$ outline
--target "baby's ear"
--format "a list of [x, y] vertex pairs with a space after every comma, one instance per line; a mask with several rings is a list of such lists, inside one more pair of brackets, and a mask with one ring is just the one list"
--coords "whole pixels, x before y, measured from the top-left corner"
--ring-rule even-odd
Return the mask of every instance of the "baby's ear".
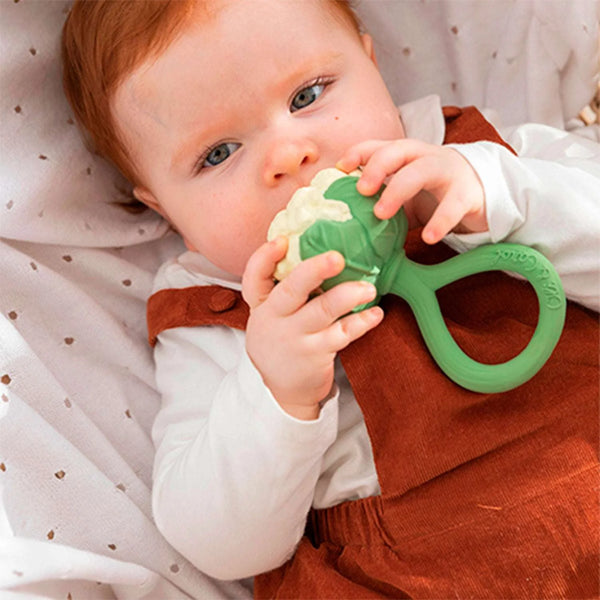
[[[179, 231], [171, 222], [165, 211], [160, 205], [152, 193], [147, 189], [140, 187], [135, 187], [133, 190], [133, 194], [135, 198], [159, 214], [170, 223], [172, 228], [176, 231]], [[187, 249], [194, 252], [198, 251], [194, 244], [187, 239], [184, 235], [179, 232], [182, 237]]]
[[144, 188], [136, 186], [133, 190], [133, 194], [135, 198], [153, 210], [158, 213], [166, 219], [169, 220], [166, 214], [156, 199], [150, 191]]
[[369, 57], [374, 63], [377, 67], [378, 66], [374, 48], [373, 39], [369, 34], [363, 33], [365, 34], [361, 34], [361, 40], [365, 51]]

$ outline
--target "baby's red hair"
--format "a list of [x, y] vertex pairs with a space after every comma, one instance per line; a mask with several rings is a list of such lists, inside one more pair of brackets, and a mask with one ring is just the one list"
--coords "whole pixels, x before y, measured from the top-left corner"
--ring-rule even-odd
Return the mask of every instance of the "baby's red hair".
[[[160, 55], [184, 28], [191, 13], [198, 8], [209, 8], [209, 4], [199, 0], [76, 0], [63, 28], [62, 43], [63, 83], [65, 92], [79, 126], [87, 135], [94, 151], [111, 161], [132, 184], [140, 185], [136, 170], [118, 133], [111, 111], [111, 103], [115, 92], [122, 81], [147, 59]], [[359, 33], [359, 23], [347, 0], [326, 0], [325, 5], [331, 8], [334, 14]]]

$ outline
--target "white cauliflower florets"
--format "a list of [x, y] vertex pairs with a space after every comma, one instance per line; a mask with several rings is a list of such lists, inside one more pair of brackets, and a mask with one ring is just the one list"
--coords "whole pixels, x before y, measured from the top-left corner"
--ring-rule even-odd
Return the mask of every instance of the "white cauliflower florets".
[[[298, 189], [293, 195], [285, 209], [276, 214], [269, 228], [267, 237], [269, 241], [279, 236], [284, 236], [288, 238], [288, 250], [284, 259], [278, 263], [274, 275], [276, 279], [281, 280], [288, 275], [295, 266], [301, 261], [300, 250], [300, 235], [318, 220], [345, 221], [353, 218], [347, 203], [338, 200], [326, 199], [322, 196], [332, 183], [338, 179], [349, 175], [335, 168], [329, 168], [318, 172], [312, 180], [310, 186]], [[350, 175], [359, 174], [358, 170]]]

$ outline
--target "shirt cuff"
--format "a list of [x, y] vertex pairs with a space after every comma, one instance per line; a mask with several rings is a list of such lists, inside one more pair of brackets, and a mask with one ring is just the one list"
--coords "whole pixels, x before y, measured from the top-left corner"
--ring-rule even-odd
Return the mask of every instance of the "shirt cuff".
[[462, 252], [484, 244], [497, 243], [504, 240], [524, 223], [525, 219], [512, 199], [503, 167], [504, 161], [512, 159], [513, 155], [501, 145], [491, 142], [478, 142], [467, 144], [448, 144], [447, 146], [456, 150], [467, 160], [477, 174], [482, 184], [484, 191], [486, 216], [488, 224], [488, 231], [464, 234], [448, 234], [444, 240], [457, 251]]
[[236, 376], [228, 379], [224, 385], [237, 387], [229, 393], [225, 393], [223, 397], [230, 398], [234, 406], [228, 403], [214, 404], [211, 413], [210, 420], [214, 419], [219, 431], [225, 431], [238, 439], [247, 437], [250, 429], [260, 429], [276, 446], [302, 448], [305, 452], [310, 448], [311, 453], [317, 452], [321, 454], [336, 440], [338, 425], [338, 404], [339, 392], [336, 385], [331, 394], [323, 404], [318, 418], [310, 421], [295, 418], [283, 410], [264, 383], [260, 374], [245, 351], [238, 365]]

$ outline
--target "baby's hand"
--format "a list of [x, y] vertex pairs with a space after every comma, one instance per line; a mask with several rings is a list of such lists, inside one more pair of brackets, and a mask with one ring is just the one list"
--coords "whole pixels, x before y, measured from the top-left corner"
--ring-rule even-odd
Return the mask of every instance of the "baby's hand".
[[374, 208], [375, 215], [382, 219], [390, 218], [404, 205], [410, 225], [425, 225], [422, 234], [423, 241], [431, 244], [436, 243], [452, 230], [473, 232], [486, 231], [488, 227], [485, 211], [485, 197], [483, 187], [476, 172], [462, 155], [450, 147], [438, 146], [411, 139], [391, 141], [369, 141], [355, 145], [349, 149], [336, 166], [346, 173], [364, 164], [363, 172], [357, 185], [358, 192], [368, 196], [375, 194], [384, 182], [387, 186]]
[[374, 327], [381, 321], [383, 313], [379, 307], [349, 314], [356, 306], [369, 302], [376, 297], [375, 286], [364, 282], [346, 282], [332, 288], [326, 292], [310, 298], [311, 293], [319, 287], [325, 279], [337, 275], [343, 270], [344, 260], [340, 252], [330, 251], [300, 262], [283, 281], [276, 285], [273, 280], [274, 267], [286, 255], [287, 239], [280, 237], [261, 246], [251, 257], [244, 272], [242, 284], [244, 298], [251, 309], [246, 331], [246, 351], [275, 398], [284, 410], [296, 418], [307, 420], [318, 418], [319, 402], [327, 397], [332, 388], [334, 376], [334, 360], [336, 353]]

